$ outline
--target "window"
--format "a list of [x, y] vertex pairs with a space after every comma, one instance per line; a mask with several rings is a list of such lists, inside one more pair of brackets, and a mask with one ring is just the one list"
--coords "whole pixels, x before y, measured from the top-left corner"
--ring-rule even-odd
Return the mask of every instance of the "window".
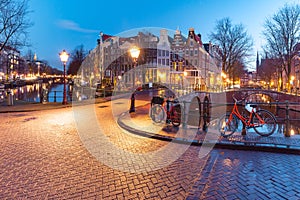
[[194, 54], [197, 55], [198, 54], [198, 50], [196, 48]]
[[176, 58], [176, 54], [174, 52], [172, 58], [173, 56], [173, 60], [177, 59]]
[[110, 70], [106, 70], [105, 72], [105, 76], [108, 77], [109, 77], [111, 73], [110, 74], [111, 71]]
[[195, 55], [192, 53], [195, 51], [191, 50], [190, 51], [190, 56], [191, 56]]
[[158, 59], [158, 65], [161, 65], [161, 59]]
[[183, 58], [183, 51], [181, 50], [179, 50], [179, 59]]
[[158, 56], [161, 56], [161, 50], [159, 48], [158, 52]]
[[169, 56], [169, 52], [170, 51], [166, 50], [166, 56]]
[[165, 57], [165, 50], [162, 50], [162, 56]]
[[193, 41], [190, 41], [190, 46], [193, 46]]

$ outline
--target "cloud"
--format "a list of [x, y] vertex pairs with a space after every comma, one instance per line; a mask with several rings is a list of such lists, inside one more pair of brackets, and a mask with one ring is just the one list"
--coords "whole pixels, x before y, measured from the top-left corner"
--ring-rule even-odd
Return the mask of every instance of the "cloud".
[[58, 24], [59, 27], [66, 29], [75, 31], [85, 33], [97, 33], [100, 31], [98, 30], [97, 30], [81, 28], [80, 25], [73, 21], [69, 20], [59, 20], [57, 24]]

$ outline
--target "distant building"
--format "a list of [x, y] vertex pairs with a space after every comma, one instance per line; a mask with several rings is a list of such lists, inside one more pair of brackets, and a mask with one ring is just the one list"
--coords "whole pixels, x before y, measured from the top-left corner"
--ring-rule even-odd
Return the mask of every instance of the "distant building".
[[[281, 61], [279, 58], [270, 58], [266, 54], [264, 58], [260, 59], [260, 62], [257, 61], [257, 81], [259, 85], [273, 89], [281, 90], [281, 84], [284, 91], [293, 92], [299, 92], [300, 84], [299, 82], [300, 78], [300, 44], [299, 42], [296, 46], [295, 44], [294, 51], [295, 55], [292, 60], [291, 66], [291, 70], [290, 75], [291, 79], [289, 80], [285, 70], [283, 69]], [[289, 89], [290, 91], [287, 90]]]
[[19, 51], [16, 49], [6, 45], [0, 53], [0, 80], [13, 79], [14, 79], [18, 76], [19, 76], [20, 62], [20, 51]]

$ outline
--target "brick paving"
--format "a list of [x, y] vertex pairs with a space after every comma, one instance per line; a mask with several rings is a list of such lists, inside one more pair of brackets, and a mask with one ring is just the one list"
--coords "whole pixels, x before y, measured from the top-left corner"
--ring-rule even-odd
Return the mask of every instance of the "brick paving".
[[268, 153], [244, 151], [245, 152], [235, 151], [230, 151], [226, 150], [224, 151], [212, 152], [208, 163], [204, 168], [200, 177], [195, 183], [191, 192], [187, 199], [300, 199], [300, 189], [299, 191], [300, 181], [298, 178], [300, 174], [299, 165], [300, 160], [298, 155], [291, 155]]
[[[198, 152], [196, 147], [191, 147], [177, 160], [169, 165], [161, 169], [142, 173], [131, 173], [119, 171], [109, 167], [100, 162], [92, 155], [88, 152], [82, 143], [77, 132], [73, 116], [72, 107], [52, 110], [21, 113], [17, 112], [0, 114], [1, 118], [0, 128], [1, 132], [0, 137], [0, 198], [3, 199], [147, 199], [160, 199], [164, 198], [175, 199], [185, 199], [188, 191], [191, 186], [191, 182], [198, 171], [203, 166], [205, 159], [197, 159]], [[106, 133], [114, 144], [118, 145], [128, 151], [141, 153], [155, 150], [166, 145], [166, 142], [149, 139], [126, 134], [122, 131], [118, 129], [114, 129], [113, 135], [111, 132]], [[119, 161], [121, 166], [128, 161], [125, 158]]]
[[[74, 117], [74, 110], [70, 107], [56, 109], [28, 112], [10, 112], [0, 113], [1, 120], [0, 125], [0, 199], [7, 199], [300, 199], [300, 173], [299, 168], [300, 160], [299, 156], [295, 155], [265, 152], [222, 149], [212, 149], [206, 157], [199, 156], [202, 147], [184, 144], [177, 144], [177, 148], [187, 147], [185, 152], [172, 162], [165, 166], [154, 170], [148, 170], [141, 172], [126, 172], [104, 164], [88, 151], [78, 132], [76, 121]], [[100, 125], [105, 123], [104, 134], [110, 142], [121, 150], [125, 150], [129, 153], [144, 154], [157, 151], [169, 145], [169, 141], [158, 140], [125, 132], [118, 127], [113, 119], [109, 117], [111, 103], [107, 102], [100, 104], [95, 104], [94, 109]], [[164, 153], [156, 153], [157, 158], [144, 164], [152, 167], [162, 160], [168, 160]], [[114, 161], [116, 167], [130, 164], [130, 157], [124, 157]], [[144, 119], [142, 124], [135, 123], [135, 128], [143, 127], [147, 132], [153, 124]], [[133, 122], [140, 117], [138, 108], [136, 113], [130, 116]], [[119, 153], [116, 148], [112, 148], [111, 157]], [[155, 126], [162, 135], [162, 126]], [[166, 136], [174, 136], [172, 132], [165, 132]], [[81, 107], [84, 112], [88, 105]], [[172, 149], [176, 153], [179, 149]]]

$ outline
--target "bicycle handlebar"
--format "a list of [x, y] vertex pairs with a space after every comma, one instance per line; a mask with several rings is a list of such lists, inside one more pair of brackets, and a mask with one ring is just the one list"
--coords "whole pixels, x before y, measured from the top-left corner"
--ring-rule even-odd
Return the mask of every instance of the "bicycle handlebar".
[[236, 103], [239, 103], [245, 100], [245, 98], [240, 99], [242, 100], [237, 100], [234, 95], [233, 93], [232, 97]]

